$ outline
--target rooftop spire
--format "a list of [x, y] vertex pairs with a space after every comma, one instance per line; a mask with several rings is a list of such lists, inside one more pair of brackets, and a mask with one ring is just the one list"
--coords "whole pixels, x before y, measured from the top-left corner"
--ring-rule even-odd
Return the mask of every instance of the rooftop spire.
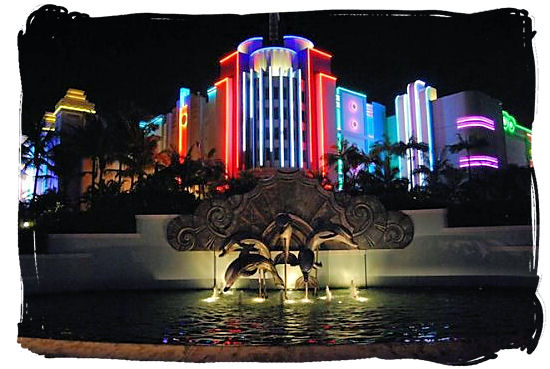
[[279, 36], [279, 22], [280, 20], [279, 13], [269, 13], [269, 42], [271, 45], [275, 45], [279, 44], [280, 41]]

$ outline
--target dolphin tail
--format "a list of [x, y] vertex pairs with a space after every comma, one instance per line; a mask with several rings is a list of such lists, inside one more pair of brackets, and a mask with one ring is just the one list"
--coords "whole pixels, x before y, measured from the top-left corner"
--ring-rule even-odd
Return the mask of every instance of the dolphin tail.
[[[308, 286], [314, 288], [319, 288], [319, 284], [318, 279], [312, 276], [309, 276], [308, 281]], [[301, 276], [296, 280], [295, 284], [295, 288], [298, 289], [304, 289], [305, 287], [305, 283], [304, 278], [305, 277]]]
[[276, 265], [280, 264], [284, 264], [284, 253], [282, 252], [278, 254], [277, 254], [274, 259], [273, 264]]
[[322, 262], [315, 262], [313, 267], [316, 268], [323, 267], [323, 266]]
[[288, 264], [291, 264], [289, 265], [294, 266], [299, 265], [299, 263], [298, 259], [295, 254], [289, 253], [288, 258]]

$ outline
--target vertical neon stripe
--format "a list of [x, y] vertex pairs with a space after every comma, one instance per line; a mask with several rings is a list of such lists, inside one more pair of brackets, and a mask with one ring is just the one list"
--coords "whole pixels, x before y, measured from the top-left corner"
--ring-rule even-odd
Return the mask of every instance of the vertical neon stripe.
[[[420, 108], [420, 95], [419, 97], [420, 92], [418, 86], [422, 86], [423, 82], [419, 81], [415, 81], [413, 87], [413, 92], [415, 107], [415, 113], [417, 133], [417, 142], [423, 142], [422, 124], [422, 120]], [[418, 160], [418, 165], [423, 165], [424, 163], [423, 153], [419, 150], [417, 150]]]
[[246, 132], [247, 128], [246, 125], [247, 113], [246, 115], [247, 110], [246, 108], [247, 102], [246, 95], [247, 97], [246, 90], [246, 73], [244, 70], [242, 73], [242, 91], [243, 95], [242, 104], [242, 140], [243, 140], [242, 144], [243, 152], [246, 152]]
[[433, 133], [432, 132], [432, 113], [430, 103], [430, 92], [433, 88], [427, 85], [425, 92], [426, 115], [427, 125], [428, 137], [430, 168], [433, 172], [435, 159], [434, 158]]
[[318, 119], [320, 123], [320, 134], [317, 136], [320, 136], [320, 144], [321, 148], [320, 153], [320, 163], [322, 176], [324, 177], [326, 175], [324, 161], [325, 161], [324, 154], [324, 137], [325, 133], [324, 128], [324, 111], [323, 107], [324, 103], [323, 84], [322, 80], [323, 74], [319, 73], [319, 83], [318, 87], [319, 93], [319, 103], [320, 113]]
[[250, 116], [250, 138], [251, 144], [250, 142], [251, 163], [252, 167], [256, 167], [255, 144], [255, 132], [254, 109], [254, 85], [253, 80], [254, 76], [252, 68], [250, 70], [249, 98]]
[[299, 108], [297, 116], [298, 116], [298, 132], [299, 152], [299, 167], [303, 169], [303, 133], [302, 110], [302, 82], [301, 69], [298, 69], [298, 106]]
[[284, 122], [283, 99], [283, 73], [282, 68], [279, 68], [279, 134], [279, 138], [280, 160], [280, 167], [284, 167], [284, 128]]
[[290, 122], [289, 120], [290, 128], [290, 163], [290, 167], [295, 167], [295, 156], [294, 133], [294, 127], [293, 106], [294, 102], [293, 97], [293, 71], [291, 66], [289, 73], [289, 114]]
[[319, 87], [318, 85], [319, 93], [319, 99], [320, 115], [319, 119], [320, 125], [320, 154], [321, 171], [323, 176], [327, 175], [326, 174], [325, 159], [325, 126], [324, 117], [325, 119], [324, 113], [324, 109], [325, 101], [327, 101], [326, 97], [324, 94], [322, 77], [327, 78], [336, 81], [336, 78], [332, 76], [323, 73], [319, 73]]
[[224, 106], [225, 114], [224, 118], [225, 132], [225, 145], [224, 149], [225, 155], [225, 159], [226, 173], [229, 174], [229, 116], [229, 77], [227, 77], [222, 80], [215, 83], [216, 88], [219, 84], [225, 83], [225, 93]]
[[[400, 136], [400, 125], [401, 119], [400, 121], [399, 111], [401, 107], [400, 100], [400, 96], [396, 96], [395, 101], [396, 121], [396, 139], [398, 144], [401, 141]], [[400, 176], [403, 177], [402, 162], [403, 158], [399, 157], [398, 160], [398, 164]]]
[[235, 158], [234, 167], [235, 171], [234, 173], [235, 177], [238, 173], [239, 167], [239, 136], [238, 132], [239, 120], [239, 110], [240, 106], [239, 101], [240, 95], [239, 91], [240, 87], [239, 78], [240, 71], [239, 60], [239, 52], [235, 53], [236, 59], [235, 73], [236, 79], [234, 86], [234, 92], [236, 101], [234, 106], [235, 112], [234, 116], [235, 116], [233, 136], [234, 134], [234, 146]]
[[309, 168], [314, 170], [313, 165], [312, 140], [312, 109], [311, 78], [311, 65], [310, 50], [308, 47], [307, 52], [307, 68], [308, 68], [307, 72], [308, 84], [307, 82], [308, 88], [308, 109], [309, 113], [308, 118], [308, 125], [309, 147], [309, 164], [310, 162]]
[[270, 152], [273, 152], [273, 97], [272, 76], [272, 69], [270, 65], [269, 67], [269, 133], [270, 137], [269, 138]]
[[[341, 106], [341, 91], [338, 87], [336, 90], [335, 103], [336, 117], [337, 139], [337, 144], [339, 153], [343, 150], [342, 143], [342, 128], [341, 119], [342, 121], [341, 113], [342, 115]], [[342, 159], [338, 159], [337, 163], [337, 167], [338, 189], [339, 191], [343, 190], [344, 179], [343, 166]]]
[[249, 90], [249, 98], [250, 96], [249, 103], [249, 109], [250, 109], [249, 113], [250, 119], [253, 119], [254, 117], [254, 90], [253, 77], [254, 77], [252, 68], [250, 71]]
[[264, 117], [264, 109], [263, 86], [263, 72], [260, 67], [259, 74], [259, 131], [259, 145], [260, 143], [259, 152], [259, 165], [262, 166], [264, 165], [264, 128], [265, 124]]
[[[412, 117], [410, 103], [410, 97], [408, 93], [403, 96], [404, 106], [405, 128], [406, 144], [412, 136], [412, 126], [410, 121]], [[408, 160], [408, 166], [407, 175], [411, 178], [411, 182], [410, 187], [414, 187], [415, 180], [413, 175], [412, 177], [412, 160]], [[412, 159], [412, 150], [408, 148], [408, 154]]]

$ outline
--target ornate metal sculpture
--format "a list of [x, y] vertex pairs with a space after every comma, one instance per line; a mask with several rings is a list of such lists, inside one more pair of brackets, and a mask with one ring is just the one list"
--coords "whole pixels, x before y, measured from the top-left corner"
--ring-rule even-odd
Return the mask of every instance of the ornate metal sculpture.
[[413, 240], [414, 228], [411, 219], [403, 212], [387, 211], [375, 196], [353, 196], [324, 190], [318, 183], [316, 179], [307, 177], [303, 172], [279, 170], [276, 174], [267, 179], [261, 180], [253, 190], [243, 195], [237, 195], [224, 199], [204, 200], [198, 207], [193, 215], [182, 215], [171, 220], [167, 227], [167, 239], [171, 246], [178, 251], [199, 250], [221, 250], [228, 246], [228, 242], [237, 235], [248, 234], [254, 235], [253, 239], [265, 246], [271, 251], [284, 249], [284, 245], [280, 237], [280, 230], [275, 221], [277, 215], [287, 214], [292, 224], [292, 232], [289, 248], [296, 251], [304, 248], [317, 249], [306, 244], [313, 242], [318, 243], [317, 248], [330, 249], [347, 248], [356, 246], [360, 249], [387, 249], [404, 248]]

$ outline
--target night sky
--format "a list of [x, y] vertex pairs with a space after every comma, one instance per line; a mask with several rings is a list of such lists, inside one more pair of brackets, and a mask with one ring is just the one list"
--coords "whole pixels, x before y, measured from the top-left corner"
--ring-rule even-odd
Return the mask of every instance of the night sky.
[[[152, 116], [170, 111], [177, 99], [179, 86], [185, 86], [202, 93], [218, 79], [218, 59], [234, 50], [241, 41], [251, 36], [267, 36], [268, 15], [165, 15], [145, 14], [92, 18], [78, 14], [61, 13], [51, 9], [34, 14], [24, 33], [18, 39], [23, 96], [23, 134], [38, 123], [45, 111], [51, 111], [69, 87], [83, 89], [100, 114], [123, 109], [132, 103], [144, 113]], [[312, 40], [317, 48], [332, 54], [332, 71], [341, 86], [366, 92], [370, 101], [376, 101], [386, 105], [388, 115], [394, 114], [393, 97], [405, 91], [407, 83], [420, 79], [437, 88], [439, 97], [465, 90], [479, 90], [502, 101], [503, 108], [515, 116], [521, 124], [531, 127], [534, 113], [535, 85], [535, 71], [531, 39], [533, 35], [530, 18], [510, 9], [468, 15], [441, 12], [435, 13], [443, 16], [429, 16], [426, 12], [407, 13], [376, 11], [337, 11], [281, 13], [280, 34], [300, 35]]]

